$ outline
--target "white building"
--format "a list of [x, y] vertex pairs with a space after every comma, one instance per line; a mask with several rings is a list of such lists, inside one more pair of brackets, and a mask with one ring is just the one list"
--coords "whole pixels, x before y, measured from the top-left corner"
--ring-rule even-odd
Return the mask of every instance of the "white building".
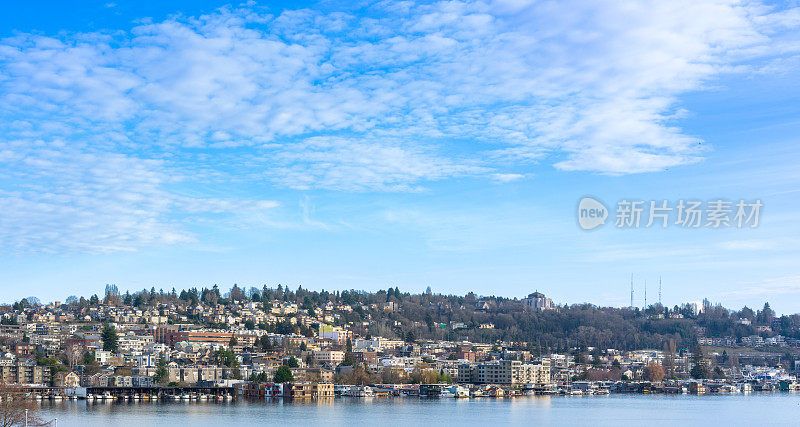
[[529, 294], [527, 298], [522, 299], [522, 302], [527, 309], [536, 310], [549, 310], [554, 308], [554, 305], [551, 299], [546, 297], [545, 295], [537, 291], [535, 293]]

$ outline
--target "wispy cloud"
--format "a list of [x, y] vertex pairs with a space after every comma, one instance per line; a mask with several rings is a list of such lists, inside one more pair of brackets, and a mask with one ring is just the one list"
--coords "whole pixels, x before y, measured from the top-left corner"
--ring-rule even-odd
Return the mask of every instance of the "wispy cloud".
[[525, 178], [526, 175], [522, 174], [512, 173], [495, 173], [490, 176], [493, 180], [499, 183], [506, 183], [516, 181]]
[[720, 249], [731, 251], [756, 251], [774, 249], [778, 246], [779, 242], [772, 240], [758, 240], [753, 239], [749, 240], [732, 240], [720, 242], [718, 245]]
[[83, 152], [64, 146], [59, 149], [34, 149], [18, 147], [14, 150], [3, 150], [4, 155], [0, 163], [5, 171], [0, 197], [0, 245], [4, 254], [30, 251], [54, 253], [71, 252], [87, 252], [94, 253], [130, 251], [146, 246], [193, 242], [195, 237], [186, 226], [192, 219], [204, 214], [245, 215], [278, 207], [276, 202], [205, 197], [201, 198], [189, 197], [167, 189], [185, 177], [170, 175], [168, 162], [141, 158], [115, 153]]
[[769, 279], [759, 282], [744, 283], [745, 287], [731, 290], [725, 293], [726, 296], [735, 297], [767, 297], [779, 295], [795, 295], [800, 294], [800, 276], [789, 276], [777, 278]]
[[477, 1], [379, 3], [350, 13], [296, 10], [270, 16], [254, 5], [221, 9], [196, 18], [180, 16], [139, 25], [130, 30], [51, 35], [23, 34], [0, 41], [0, 164], [5, 172], [0, 183], [4, 247], [108, 251], [133, 249], [142, 245], [189, 241], [194, 236], [178, 221], [183, 214], [234, 211], [248, 204], [262, 208], [275, 202], [224, 199], [201, 195], [190, 203], [170, 185], [172, 181], [192, 182], [202, 163], [202, 172], [256, 182], [264, 179], [282, 188], [357, 191], [420, 191], [431, 181], [470, 175], [507, 183], [523, 176], [504, 169], [532, 162], [548, 162], [563, 170], [585, 170], [615, 174], [645, 172], [698, 161], [703, 153], [699, 139], [680, 130], [680, 95], [699, 89], [723, 72], [761, 72], [797, 53], [797, 9], [766, 7], [759, 2], [719, 1], [623, 2]]

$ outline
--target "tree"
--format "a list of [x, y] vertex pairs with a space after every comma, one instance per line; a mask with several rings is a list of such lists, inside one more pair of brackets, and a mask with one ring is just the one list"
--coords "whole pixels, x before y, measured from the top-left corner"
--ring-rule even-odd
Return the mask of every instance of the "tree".
[[101, 368], [100, 364], [90, 352], [86, 351], [83, 355], [82, 363], [86, 366], [84, 366], [84, 373], [87, 375], [93, 375], [100, 372]]
[[279, 367], [276, 372], [273, 379], [274, 382], [279, 383], [291, 382], [294, 381], [294, 378], [290, 368], [284, 365]]
[[234, 353], [230, 350], [226, 350], [220, 349], [214, 354], [218, 362], [230, 368], [234, 368], [238, 367], [239, 363]]
[[767, 325], [771, 325], [773, 318], [774, 320], [775, 312], [771, 308], [768, 302], [764, 304], [764, 306], [762, 310], [758, 312], [757, 319], [760, 323]]
[[14, 385], [0, 384], [0, 427], [9, 427], [17, 425], [43, 425], [45, 424], [39, 415], [39, 406], [34, 400], [26, 398], [24, 390], [19, 386]]
[[690, 371], [691, 376], [696, 379], [701, 379], [708, 378], [710, 373], [709, 368], [704, 356], [702, 349], [698, 344], [693, 351], [693, 361], [694, 365]]
[[290, 368], [299, 368], [299, 365], [297, 359], [293, 356], [291, 356], [287, 361], [286, 366], [288, 366]]
[[314, 310], [313, 309], [313, 304], [310, 298], [306, 295], [305, 297], [304, 295], [303, 301], [301, 305], [301, 309], [308, 311]]
[[646, 366], [644, 370], [643, 377], [646, 381], [657, 382], [661, 382], [664, 378], [664, 370], [660, 364], [653, 362]]
[[105, 293], [104, 304], [109, 305], [121, 305], [121, 299], [120, 294], [118, 288], [115, 284], [106, 284]]
[[355, 363], [355, 358], [352, 352], [346, 352], [344, 358], [344, 359], [341, 363], [341, 365], [346, 366], [354, 366], [356, 362]]
[[417, 367], [412, 372], [410, 376], [410, 383], [415, 384], [428, 384], [437, 383], [439, 379], [439, 374], [435, 370], [429, 369], [424, 369]]
[[664, 358], [662, 366], [663, 366], [665, 372], [665, 376], [672, 378], [674, 377], [675, 367], [675, 363], [676, 343], [674, 339], [670, 339], [669, 341], [664, 343]]
[[67, 346], [65, 350], [65, 355], [67, 359], [68, 364], [73, 367], [79, 363], [82, 359], [84, 355], [85, 349], [81, 344], [74, 343]]
[[437, 376], [437, 383], [452, 383], [453, 381], [450, 375], [442, 370]]
[[168, 371], [166, 366], [166, 362], [162, 354], [159, 358], [157, 365], [157, 368], [155, 372], [154, 379], [155, 382], [161, 384], [165, 383], [168, 379]]
[[116, 353], [118, 350], [118, 336], [116, 330], [113, 325], [106, 323], [103, 329], [101, 334], [101, 338], [103, 342], [103, 349], [106, 351], [110, 351]]
[[694, 365], [690, 372], [691, 376], [696, 379], [703, 379], [709, 377], [708, 369], [704, 363], [699, 363]]

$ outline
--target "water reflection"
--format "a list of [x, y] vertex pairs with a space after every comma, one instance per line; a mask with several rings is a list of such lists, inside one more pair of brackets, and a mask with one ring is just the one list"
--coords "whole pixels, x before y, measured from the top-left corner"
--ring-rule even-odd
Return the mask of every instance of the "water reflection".
[[59, 418], [59, 426], [113, 425], [120, 426], [165, 425], [199, 426], [242, 425], [324, 425], [328, 426], [368, 424], [435, 425], [439, 426], [470, 425], [477, 423], [510, 424], [583, 425], [587, 424], [640, 425], [646, 421], [648, 425], [703, 424], [761, 425], [776, 424], [793, 425], [800, 416], [800, 395], [793, 393], [758, 393], [747, 395], [694, 396], [688, 395], [616, 395], [597, 397], [544, 396], [497, 399], [488, 398], [458, 399], [423, 399], [406, 397], [384, 398], [346, 398], [285, 401], [280, 399], [224, 401], [220, 402], [56, 401], [41, 401], [42, 414], [46, 419]]

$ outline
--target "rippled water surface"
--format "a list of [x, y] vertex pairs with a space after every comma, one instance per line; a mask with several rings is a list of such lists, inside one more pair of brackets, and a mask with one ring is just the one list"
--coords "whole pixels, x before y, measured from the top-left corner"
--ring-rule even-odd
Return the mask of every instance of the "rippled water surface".
[[439, 426], [484, 424], [575, 425], [800, 425], [800, 394], [783, 392], [749, 394], [693, 396], [689, 395], [638, 395], [525, 397], [500, 399], [462, 399], [374, 398], [367, 399], [345, 398], [308, 402], [273, 402], [241, 401], [225, 403], [91, 403], [84, 401], [42, 402], [42, 415], [47, 419], [58, 418], [58, 426], [102, 425], [129, 426], [168, 425], [173, 426], [284, 425], [325, 425], [329, 426], [382, 425], [435, 425]]

